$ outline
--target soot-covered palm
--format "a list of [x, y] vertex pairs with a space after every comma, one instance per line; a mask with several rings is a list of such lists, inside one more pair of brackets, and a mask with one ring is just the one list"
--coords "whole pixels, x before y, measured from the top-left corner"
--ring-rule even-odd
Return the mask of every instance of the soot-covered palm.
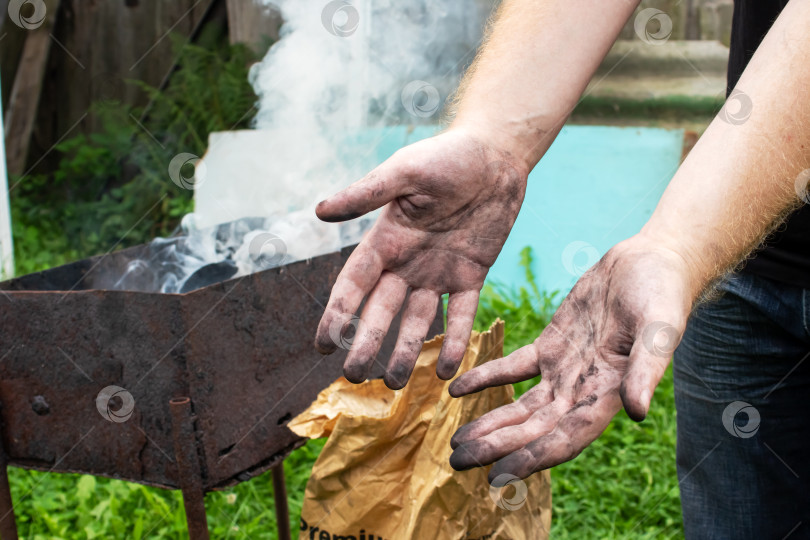
[[337, 279], [317, 332], [316, 347], [324, 354], [333, 353], [341, 336], [354, 324], [356, 311], [367, 298], [344, 367], [344, 375], [353, 383], [365, 380], [393, 318], [404, 307], [397, 342], [385, 374], [385, 382], [390, 388], [400, 389], [407, 383], [442, 294], [449, 293], [446, 337], [438, 360], [437, 373], [443, 379], [450, 379], [456, 372], [466, 349], [478, 303], [479, 293], [487, 273], [500, 251], [517, 216], [524, 197], [527, 174], [509, 154], [463, 132], [450, 131], [401, 150], [363, 179], [319, 204], [315, 212], [325, 221], [340, 221], [353, 218], [385, 206], [378, 220], [350, 257]]
[[637, 236], [616, 246], [580, 279], [557, 311], [550, 324], [535, 341], [504, 358], [487, 363], [461, 375], [450, 386], [451, 395], [459, 397], [493, 386], [518, 382], [542, 375], [541, 382], [511, 404], [503, 406], [460, 428], [452, 438], [451, 465], [458, 470], [495, 463], [490, 473], [491, 480], [503, 473], [523, 477], [574, 458], [603, 432], [612, 418], [623, 406], [631, 418], [640, 421], [646, 416], [653, 391], [660, 380], [680, 339], [691, 307], [684, 261], [675, 254]]

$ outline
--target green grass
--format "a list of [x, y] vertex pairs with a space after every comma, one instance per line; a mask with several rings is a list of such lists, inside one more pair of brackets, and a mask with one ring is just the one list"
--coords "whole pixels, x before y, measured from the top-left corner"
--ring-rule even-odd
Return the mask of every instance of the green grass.
[[[34, 540], [101, 538], [108, 539], [187, 538], [185, 516], [180, 492], [163, 490], [106, 478], [69, 474], [54, 474], [10, 468], [9, 472], [20, 537]], [[212, 538], [277, 539], [271, 473], [268, 472], [226, 491], [206, 494], [207, 517]], [[326, 440], [311, 440], [284, 461], [292, 526], [295, 532], [302, 505], [305, 486], [313, 465]]]
[[[671, 369], [657, 389], [648, 418], [641, 425], [631, 421], [623, 412], [619, 413], [602, 436], [576, 459], [553, 470], [553, 502], [552, 539], [683, 538], [675, 465], [675, 414]], [[33, 539], [126, 538], [185, 538], [185, 518], [180, 494], [115, 480], [79, 475], [50, 474], [11, 468], [10, 476], [21, 537]], [[548, 323], [559, 301], [557, 295], [539, 291], [531, 271], [531, 254], [528, 249], [523, 252], [522, 265], [526, 271], [527, 287], [517, 288], [487, 285], [482, 294], [475, 328], [484, 330], [497, 315], [506, 321], [505, 348], [507, 353], [531, 342]], [[274, 539], [276, 528], [270, 472], [225, 491], [206, 495], [207, 511], [212, 538]], [[310, 441], [286, 460], [286, 474], [292, 529], [295, 534], [307, 479], [324, 441]], [[534, 382], [528, 381], [515, 386], [518, 394], [524, 392]]]

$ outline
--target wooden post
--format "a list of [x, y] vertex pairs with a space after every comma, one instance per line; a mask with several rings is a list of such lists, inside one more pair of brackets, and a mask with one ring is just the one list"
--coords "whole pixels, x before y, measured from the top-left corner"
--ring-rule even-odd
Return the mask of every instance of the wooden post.
[[697, 40], [701, 39], [701, 26], [699, 6], [697, 6], [695, 0], [686, 0], [686, 5], [685, 9], [686, 13], [685, 20], [685, 40]]
[[281, 23], [281, 17], [278, 10], [255, 0], [227, 0], [227, 8], [229, 35], [231, 44], [243, 43], [260, 53], [266, 39], [270, 38], [274, 41], [278, 39], [278, 33]]
[[33, 129], [52, 41], [52, 32], [61, 0], [46, 0], [46, 20], [40, 27], [28, 31], [10, 97], [5, 127], [5, 138], [8, 173], [12, 175], [20, 175], [24, 173]]
[[[0, 140], [0, 279], [4, 280], [13, 277], [14, 273], [13, 250], [12, 232], [11, 225], [7, 176], [6, 168], [5, 149], [4, 141]], [[2, 115], [2, 104], [0, 104], [0, 133], [3, 128]]]

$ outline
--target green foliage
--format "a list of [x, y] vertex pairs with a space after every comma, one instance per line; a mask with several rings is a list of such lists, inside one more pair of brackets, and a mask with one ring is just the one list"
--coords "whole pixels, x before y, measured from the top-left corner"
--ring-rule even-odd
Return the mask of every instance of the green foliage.
[[[550, 293], [539, 290], [535, 274], [532, 269], [533, 259], [531, 248], [527, 246], [521, 250], [519, 266], [523, 269], [527, 285], [518, 287], [487, 283], [483, 288], [473, 329], [480, 331], [485, 331], [498, 316], [506, 322], [504, 345], [504, 354], [509, 354], [518, 348], [530, 344], [550, 322], [559, 304], [557, 290]], [[514, 385], [518, 396], [539, 381], [540, 377]]]
[[11, 200], [17, 274], [24, 274], [80, 258], [144, 242], [156, 236], [171, 234], [182, 216], [192, 209], [192, 192], [173, 183], [166, 170], [173, 157], [183, 152], [201, 156], [206, 148], [210, 132], [245, 128], [249, 126], [256, 98], [248, 81], [248, 64], [254, 55], [243, 45], [223, 47], [216, 43], [209, 47], [189, 44], [174, 38], [174, 49], [178, 67], [165, 89], [153, 88], [140, 81], [127, 81], [143, 91], [150, 101], [148, 109], [131, 108], [109, 101], [94, 104], [92, 111], [100, 126], [96, 133], [77, 135], [58, 144], [54, 150], [61, 157], [56, 169], [12, 180]]
[[526, 247], [521, 250], [519, 266], [523, 269], [527, 284], [518, 287], [486, 283], [482, 291], [474, 326], [477, 331], [485, 331], [498, 316], [506, 321], [505, 338], [505, 355], [519, 347], [532, 342], [549, 323], [558, 305], [558, 291], [550, 292], [540, 291], [532, 269], [533, 259], [531, 247]]

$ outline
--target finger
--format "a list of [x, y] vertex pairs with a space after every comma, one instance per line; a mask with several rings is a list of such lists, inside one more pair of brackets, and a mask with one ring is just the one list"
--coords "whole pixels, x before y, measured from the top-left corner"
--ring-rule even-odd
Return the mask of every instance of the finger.
[[318, 218], [324, 221], [331, 222], [345, 221], [356, 218], [383, 206], [392, 200], [406, 193], [407, 187], [407, 179], [400, 168], [389, 160], [352, 185], [332, 196], [320, 202], [316, 207], [315, 211]]
[[536, 350], [536, 342], [516, 350], [506, 357], [487, 362], [463, 374], [451, 383], [449, 390], [451, 396], [458, 397], [477, 392], [486, 388], [518, 382], [532, 378], [540, 374], [539, 362]]
[[364, 307], [353, 343], [344, 364], [344, 375], [350, 382], [359, 383], [366, 379], [370, 368], [380, 348], [391, 322], [399, 311], [405, 298], [408, 287], [406, 282], [391, 272], [384, 272], [368, 299]]
[[[514, 424], [521, 424], [531, 416], [532, 412], [525, 407], [525, 405], [519, 402], [514, 402], [497, 408], [487, 413], [475, 420], [458, 428], [451, 438], [450, 443], [452, 449], [454, 450], [470, 442], [483, 437], [502, 426], [508, 426]], [[451, 465], [455, 467], [451, 457]]]
[[365, 243], [361, 243], [350, 256], [339, 275], [332, 289], [329, 300], [319, 324], [315, 341], [315, 347], [321, 354], [330, 354], [335, 351], [337, 347], [347, 348], [351, 344], [345, 340], [344, 335], [347, 330], [364, 297], [374, 288], [382, 272], [383, 265], [378, 253], [374, 250], [366, 247]]
[[448, 380], [455, 375], [466, 351], [478, 305], [479, 291], [473, 290], [450, 294], [447, 311], [447, 328], [437, 364], [437, 375], [444, 380]]
[[568, 402], [561, 400], [556, 400], [533, 412], [524, 422], [499, 428], [479, 438], [469, 441], [455, 449], [450, 458], [450, 465], [457, 470], [464, 470], [478, 466], [486, 466], [520, 449], [534, 440], [551, 432], [565, 413]]
[[502, 406], [490, 411], [473, 421], [460, 427], [451, 438], [450, 445], [454, 449], [463, 444], [487, 435], [492, 432], [504, 427], [521, 424], [530, 418], [535, 411], [551, 402], [553, 395], [550, 384], [543, 380], [524, 394], [515, 402]]
[[575, 458], [604, 431], [611, 419], [620, 408], [621, 401], [616, 391], [600, 396], [592, 394], [578, 401], [560, 420], [552, 431], [540, 437], [496, 462], [490, 471], [489, 476], [490, 483], [502, 474], [510, 474], [524, 479], [535, 472], [547, 469]]
[[440, 295], [434, 291], [426, 289], [416, 289], [410, 293], [401, 321], [398, 338], [384, 377], [385, 384], [390, 388], [395, 390], [403, 388], [409, 379], [431, 324], [436, 315]]
[[658, 321], [645, 326], [634, 344], [629, 357], [628, 368], [622, 380], [620, 387], [620, 394], [624, 408], [630, 418], [638, 422], [643, 421], [649, 410], [652, 396], [656, 387], [665, 373], [671, 357], [681, 338], [680, 333], [674, 326]]

